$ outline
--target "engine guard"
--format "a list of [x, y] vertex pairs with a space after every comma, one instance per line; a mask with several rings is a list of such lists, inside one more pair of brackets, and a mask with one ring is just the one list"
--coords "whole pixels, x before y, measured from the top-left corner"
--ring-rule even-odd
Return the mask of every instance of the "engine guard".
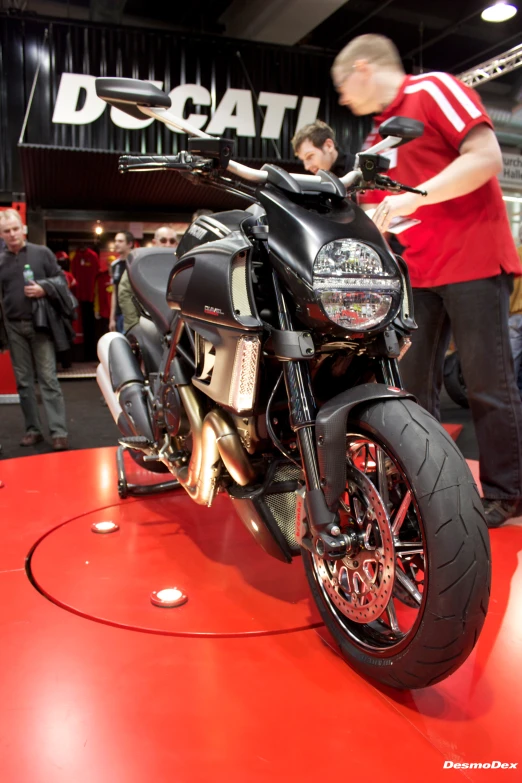
[[413, 395], [403, 390], [381, 384], [367, 383], [345, 391], [330, 400], [321, 407], [316, 419], [316, 439], [321, 481], [323, 492], [328, 506], [333, 512], [338, 510], [339, 500], [345, 489], [346, 483], [346, 427], [347, 421], [354, 408], [379, 400], [401, 398], [417, 400]]

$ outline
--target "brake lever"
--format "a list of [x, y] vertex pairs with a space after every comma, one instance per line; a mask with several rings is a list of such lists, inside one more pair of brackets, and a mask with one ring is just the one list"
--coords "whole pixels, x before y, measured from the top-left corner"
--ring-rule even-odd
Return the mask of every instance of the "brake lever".
[[375, 178], [376, 184], [382, 188], [389, 190], [400, 190], [424, 196], [428, 196], [427, 191], [422, 190], [413, 188], [397, 182], [386, 176], [380, 175], [378, 174]]

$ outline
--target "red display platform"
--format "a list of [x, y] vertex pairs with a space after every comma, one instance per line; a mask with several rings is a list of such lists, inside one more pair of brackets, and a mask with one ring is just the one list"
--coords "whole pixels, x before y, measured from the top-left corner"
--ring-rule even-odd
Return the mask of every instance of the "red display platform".
[[[0, 462], [0, 537], [0, 780], [10, 783], [173, 783], [300, 781], [377, 779], [391, 781], [459, 779], [465, 781], [521, 779], [522, 755], [519, 738], [522, 721], [522, 691], [518, 671], [522, 657], [522, 529], [520, 520], [492, 532], [493, 582], [489, 616], [475, 651], [462, 668], [443, 683], [419, 692], [396, 692], [365, 680], [340, 659], [307, 594], [299, 560], [286, 568], [259, 550], [223, 498], [210, 510], [195, 506], [180, 490], [161, 497], [118, 500], [114, 449], [102, 449], [37, 456]], [[189, 602], [175, 610], [152, 607], [149, 593], [176, 582], [187, 592]], [[444, 770], [445, 763], [517, 763], [517, 770]], [[91, 533], [92, 521], [115, 520], [121, 529], [107, 536]]]
[[9, 352], [7, 351], [0, 354], [0, 395], [10, 395], [17, 394], [16, 380], [14, 374]]

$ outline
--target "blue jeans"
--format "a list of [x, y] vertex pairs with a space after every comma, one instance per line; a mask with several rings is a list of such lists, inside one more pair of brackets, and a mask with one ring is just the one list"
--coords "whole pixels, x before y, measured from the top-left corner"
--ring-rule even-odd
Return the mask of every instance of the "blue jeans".
[[35, 330], [31, 321], [14, 321], [7, 324], [8, 343], [27, 432], [42, 434], [42, 427], [35, 393], [34, 376], [36, 372], [50, 431], [52, 437], [67, 437], [67, 429], [64, 399], [56, 373], [56, 362], [54, 344], [46, 332]]
[[502, 274], [488, 278], [425, 289], [417, 288], [413, 290], [415, 319], [419, 327], [412, 335], [412, 345], [401, 361], [400, 367], [405, 388], [415, 394], [421, 404], [440, 421], [440, 391], [443, 379], [443, 362], [452, 331], [458, 351], [479, 447], [480, 477], [485, 497], [492, 499], [522, 499], [522, 405], [515, 378], [508, 323], [511, 276]]

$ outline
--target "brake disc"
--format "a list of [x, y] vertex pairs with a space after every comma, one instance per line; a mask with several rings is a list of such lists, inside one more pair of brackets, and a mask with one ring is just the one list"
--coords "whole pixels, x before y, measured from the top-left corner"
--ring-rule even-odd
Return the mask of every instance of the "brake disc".
[[322, 579], [324, 588], [333, 603], [341, 613], [351, 620], [363, 624], [375, 621], [385, 610], [392, 595], [395, 576], [395, 554], [390, 522], [384, 503], [375, 486], [367, 476], [352, 465], [347, 464], [347, 479], [354, 527], [360, 542], [359, 550], [338, 561], [327, 561], [314, 554], [318, 576]]

